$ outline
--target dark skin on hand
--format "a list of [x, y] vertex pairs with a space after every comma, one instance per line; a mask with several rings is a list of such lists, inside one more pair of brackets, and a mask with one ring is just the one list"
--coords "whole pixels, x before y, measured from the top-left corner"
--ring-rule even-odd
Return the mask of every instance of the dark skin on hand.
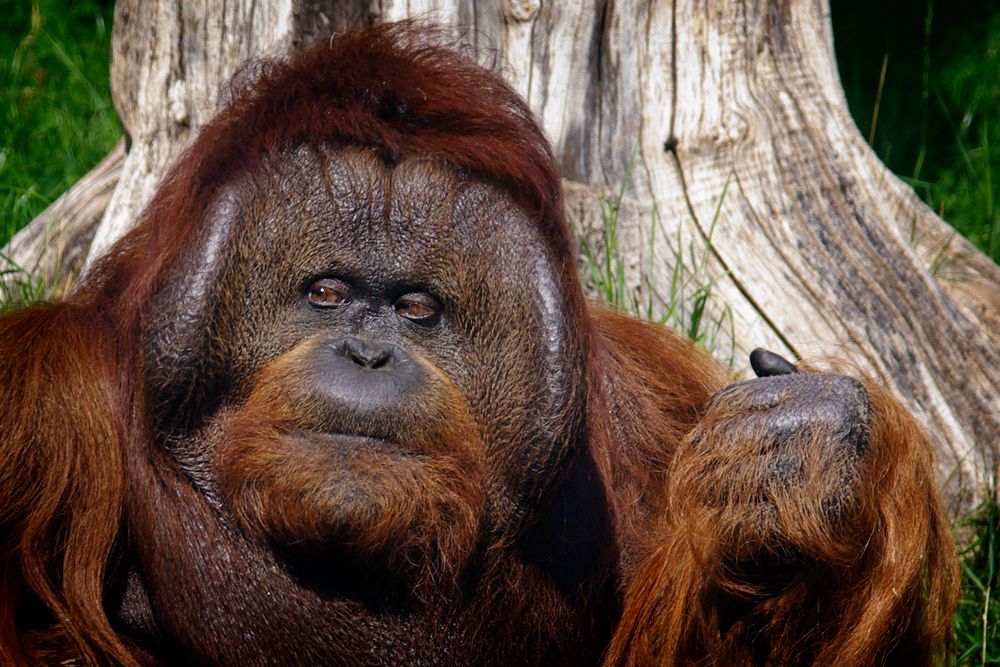
[[526, 106], [498, 77], [444, 47], [424, 28], [396, 24], [347, 33], [257, 70], [177, 162], [133, 231], [115, 245], [66, 299], [0, 316], [0, 662], [5, 664], [420, 665], [931, 664], [940, 653], [955, 599], [954, 547], [935, 486], [928, 440], [913, 418], [878, 385], [834, 373], [819, 373], [760, 349], [750, 356], [757, 378], [732, 385], [719, 365], [677, 334], [588, 302], [582, 294], [552, 151]]

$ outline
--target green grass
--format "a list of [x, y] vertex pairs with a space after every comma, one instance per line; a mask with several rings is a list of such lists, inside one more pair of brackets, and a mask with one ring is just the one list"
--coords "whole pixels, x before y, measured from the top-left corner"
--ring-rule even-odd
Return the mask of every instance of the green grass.
[[[0, 130], [0, 246], [103, 158], [123, 133], [110, 99], [108, 68], [113, 3], [93, 0], [70, 1], [44, 0], [35, 3], [22, 0], [0, 0]], [[0, 260], [0, 269], [11, 268]]]
[[998, 552], [1000, 536], [1000, 508], [995, 501], [987, 501], [960, 523], [958, 532], [970, 540], [960, 553], [963, 579], [962, 584], [962, 595], [954, 623], [956, 645], [954, 665], [1000, 665], [1000, 602], [997, 598], [997, 593], [1000, 589], [1000, 556]]
[[695, 343], [725, 363], [732, 370], [735, 353], [735, 325], [731, 307], [715, 294], [714, 289], [719, 277], [709, 277], [708, 266], [712, 250], [712, 239], [729, 183], [728, 179], [721, 192], [707, 234], [700, 242], [685, 241], [680, 226], [669, 250], [671, 257], [671, 281], [666, 295], [660, 296], [652, 283], [657, 234], [661, 228], [655, 207], [648, 225], [649, 246], [645, 253], [648, 264], [642, 271], [639, 286], [628, 286], [626, 274], [627, 261], [619, 243], [619, 215], [632, 161], [615, 195], [603, 200], [601, 214], [602, 225], [600, 242], [595, 249], [585, 238], [581, 241], [588, 274], [582, 277], [591, 284], [599, 299], [634, 315], [669, 326], [685, 334]]
[[0, 313], [10, 309], [33, 303], [49, 297], [49, 290], [42, 280], [0, 251]]

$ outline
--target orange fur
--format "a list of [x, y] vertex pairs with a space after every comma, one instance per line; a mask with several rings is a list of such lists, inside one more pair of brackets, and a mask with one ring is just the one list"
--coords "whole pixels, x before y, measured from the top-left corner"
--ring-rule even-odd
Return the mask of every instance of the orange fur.
[[132, 657], [110, 625], [103, 609], [104, 587], [114, 543], [119, 531], [124, 491], [122, 402], [110, 332], [86, 309], [62, 303], [37, 307], [0, 317], [0, 565], [0, 663], [20, 664], [62, 654], [68, 646], [87, 661], [132, 664]]

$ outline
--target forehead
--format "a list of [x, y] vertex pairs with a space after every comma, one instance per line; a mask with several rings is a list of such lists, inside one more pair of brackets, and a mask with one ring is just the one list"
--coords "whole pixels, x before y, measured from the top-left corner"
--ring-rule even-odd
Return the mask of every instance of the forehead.
[[412, 156], [392, 165], [384, 161], [376, 150], [353, 147], [303, 146], [268, 157], [262, 171], [254, 175], [247, 202], [260, 232], [271, 243], [287, 243], [337, 254], [339, 249], [362, 250], [367, 256], [413, 260], [416, 253], [428, 260], [462, 251], [474, 254], [499, 252], [507, 241], [522, 243], [537, 240], [534, 224], [501, 188], [460, 173], [434, 156]]

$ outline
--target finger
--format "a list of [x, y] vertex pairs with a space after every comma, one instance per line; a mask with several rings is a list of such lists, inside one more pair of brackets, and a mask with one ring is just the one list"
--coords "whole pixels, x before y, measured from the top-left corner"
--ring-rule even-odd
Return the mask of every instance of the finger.
[[751, 366], [753, 370], [758, 377], [767, 377], [771, 376], [792, 374], [797, 372], [797, 368], [790, 362], [781, 356], [773, 352], [761, 348], [757, 348], [751, 352], [749, 357]]

